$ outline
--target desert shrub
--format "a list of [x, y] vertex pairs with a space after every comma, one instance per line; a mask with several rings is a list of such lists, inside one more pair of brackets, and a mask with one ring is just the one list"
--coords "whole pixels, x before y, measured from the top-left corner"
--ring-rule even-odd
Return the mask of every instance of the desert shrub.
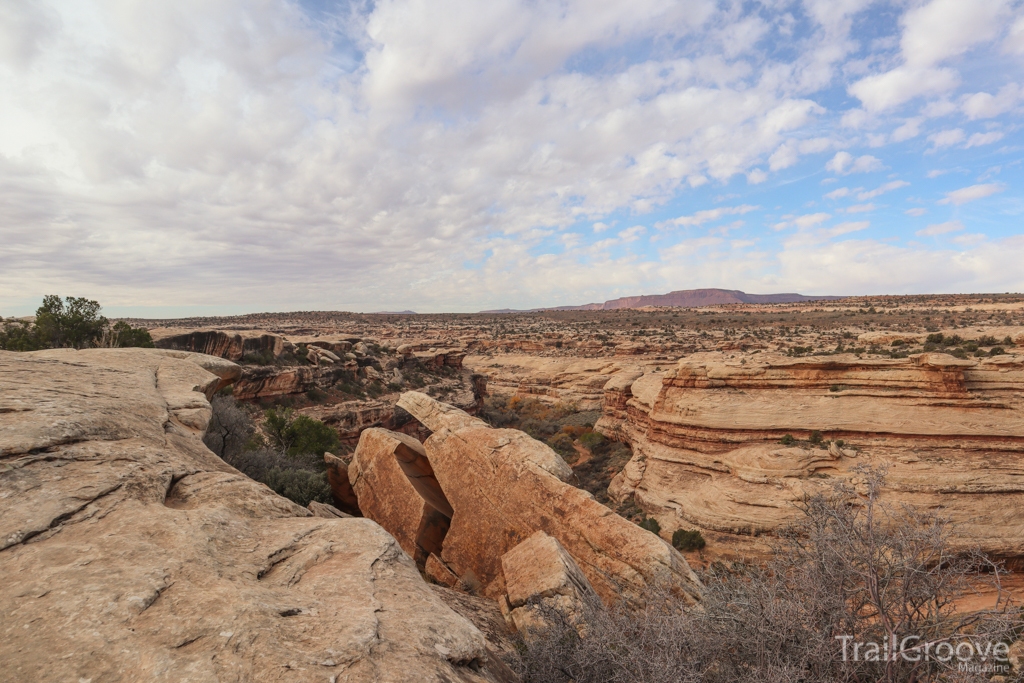
[[993, 356], [1002, 355], [1006, 353], [1002, 347], [997, 346], [992, 348], [989, 352], [989, 356]]
[[0, 329], [0, 350], [25, 352], [39, 350], [49, 347], [47, 342], [39, 332], [38, 328], [25, 321], [5, 321]]
[[656, 519], [652, 517], [648, 517], [641, 521], [639, 524], [640, 527], [651, 532], [655, 534], [659, 534], [661, 530], [660, 525]]
[[813, 430], [808, 439], [810, 443], [815, 444], [821, 444], [823, 441], [823, 436], [821, 432], [817, 430]]
[[935, 333], [929, 334], [926, 338], [926, 343], [930, 344], [939, 345], [943, 343], [944, 339], [944, 335], [941, 333]]
[[547, 444], [554, 450], [564, 459], [571, 464], [578, 459], [578, 454], [574, 447], [574, 440], [570, 435], [564, 432], [560, 432], [547, 440]]
[[1004, 339], [1002, 343], [1005, 346], [1014, 346], [1014, 342], [1011, 336], [1007, 335]]
[[275, 468], [268, 471], [263, 481], [268, 486], [277, 493], [304, 507], [308, 506], [313, 501], [330, 504], [332, 500], [330, 486], [325, 472], [316, 472], [305, 469], [291, 468]]
[[520, 429], [536, 439], [543, 440], [556, 434], [560, 429], [558, 424], [554, 422], [542, 419], [528, 418], [521, 423]]
[[691, 551], [703, 549], [706, 545], [706, 541], [699, 530], [689, 530], [677, 529], [672, 536], [672, 546], [681, 551]]
[[101, 308], [98, 302], [78, 297], [67, 297], [62, 301], [60, 297], [55, 295], [46, 295], [36, 313], [35, 326], [51, 348], [69, 347], [74, 348], [85, 348], [99, 341], [108, 323], [107, 319], [99, 314]]
[[896, 657], [843, 656], [843, 642], [880, 644], [915, 636], [905, 647], [965, 642], [1010, 643], [1024, 630], [1021, 612], [1002, 599], [995, 608], [961, 613], [955, 601], [971, 595], [984, 584], [997, 585], [1002, 570], [976, 551], [954, 551], [949, 544], [954, 527], [933, 512], [883, 505], [877, 498], [884, 473], [861, 469], [867, 492], [859, 493], [841, 486], [831, 493], [810, 498], [802, 503], [803, 519], [779, 538], [771, 558], [764, 566], [714, 564], [700, 575], [704, 588], [700, 609], [692, 609], [682, 598], [652, 590], [642, 603], [622, 600], [610, 608], [596, 603], [584, 606], [584, 635], [552, 613], [548, 632], [523, 644], [522, 659], [514, 663], [526, 683], [733, 683], [853, 683], [857, 681], [904, 683], [931, 681], [987, 681], [989, 674], [960, 670], [956, 657], [945, 663], [934, 657], [917, 661]]
[[780, 439], [780, 443], [787, 446], [792, 444], [797, 440], [790, 434], [786, 434]]
[[243, 364], [248, 364], [252, 365], [265, 366], [274, 364], [276, 359], [272, 351], [268, 350], [261, 350], [244, 354], [241, 360]]
[[154, 348], [154, 343], [148, 330], [142, 327], [134, 328], [128, 323], [124, 321], [117, 321], [102, 333], [99, 345], [112, 348], [125, 348], [129, 347]]
[[326, 391], [313, 387], [306, 392], [306, 396], [312, 403], [321, 403], [327, 400], [329, 396]]
[[997, 342], [994, 336], [989, 335], [985, 335], [980, 337], [977, 341], [978, 345], [981, 346], [988, 347], [996, 345]]
[[598, 449], [606, 443], [606, 440], [604, 436], [597, 432], [591, 431], [583, 434], [579, 437], [580, 444], [592, 451]]
[[896, 339], [898, 340], [894, 340], [891, 344], [892, 347], [898, 347], [906, 345], [906, 341], [904, 340]]

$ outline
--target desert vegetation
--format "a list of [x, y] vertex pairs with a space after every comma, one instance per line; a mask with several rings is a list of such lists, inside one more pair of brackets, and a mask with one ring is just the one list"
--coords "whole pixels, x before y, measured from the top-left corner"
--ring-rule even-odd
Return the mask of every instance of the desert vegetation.
[[[953, 551], [949, 542], [956, 529], [939, 514], [879, 502], [885, 471], [864, 469], [860, 492], [839, 484], [831, 494], [812, 497], [802, 503], [803, 518], [780, 537], [771, 560], [761, 565], [716, 563], [700, 573], [706, 592], [698, 610], [669, 593], [651, 593], [642, 605], [621, 602], [609, 608], [596, 603], [585, 606], [582, 629], [555, 610], [546, 612], [546, 628], [523, 641], [517, 666], [528, 683], [654, 683], [703, 682], [862, 682], [988, 681], [993, 671], [1011, 673], [1007, 655], [1024, 628], [1021, 610], [997, 590], [1004, 570], [977, 551]], [[959, 603], [984, 589], [994, 590], [992, 604], [983, 609], [959, 609]], [[977, 672], [960, 666], [969, 649], [976, 654], [968, 660]], [[894, 641], [900, 655], [884, 657]]]
[[153, 347], [153, 342], [149, 333], [145, 328], [132, 326], [124, 321], [111, 322], [100, 314], [101, 308], [99, 302], [79, 297], [67, 297], [63, 300], [57, 295], [46, 295], [32, 321], [13, 319], [0, 322], [0, 350], [17, 351], [32, 351], [50, 348], [131, 347]]

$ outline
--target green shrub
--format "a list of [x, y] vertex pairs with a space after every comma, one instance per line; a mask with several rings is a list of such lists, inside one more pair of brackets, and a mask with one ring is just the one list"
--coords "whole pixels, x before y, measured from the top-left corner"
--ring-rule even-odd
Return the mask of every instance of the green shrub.
[[600, 433], [591, 431], [583, 434], [579, 439], [580, 443], [585, 447], [591, 450], [598, 448], [604, 444], [606, 440], [604, 436]]
[[787, 446], [792, 444], [797, 440], [790, 434], [786, 434], [780, 439], [780, 443]]
[[640, 527], [651, 532], [655, 534], [659, 534], [661, 529], [660, 524], [652, 517], [643, 519], [639, 524]]
[[6, 321], [0, 329], [0, 350], [25, 352], [43, 349], [49, 346], [36, 327], [24, 321]]
[[980, 337], [977, 341], [978, 345], [987, 347], [991, 346], [995, 346], [997, 342], [994, 336], [988, 335]]
[[817, 430], [813, 430], [809, 438], [810, 443], [817, 444], [821, 444], [823, 441], [823, 436], [821, 432]]
[[291, 469], [273, 468], [266, 473], [263, 482], [277, 493], [304, 507], [313, 501], [330, 504], [332, 502], [331, 489], [325, 472], [315, 472], [304, 469]]
[[995, 346], [989, 351], [989, 355], [992, 356], [1002, 355], [1006, 353], [1002, 347]]
[[154, 344], [151, 336], [148, 330], [142, 327], [134, 328], [128, 323], [124, 321], [118, 321], [111, 326], [104, 338], [109, 341], [108, 345], [111, 347], [124, 348], [130, 347], [149, 348], [154, 348]]
[[257, 365], [262, 366], [272, 365], [275, 361], [275, 357], [272, 351], [268, 350], [262, 350], [262, 351], [246, 353], [241, 359], [243, 364]]
[[575, 462], [578, 458], [578, 454], [574, 447], [574, 442], [572, 437], [568, 434], [564, 432], [559, 432], [545, 442], [565, 460], [570, 463]]
[[672, 536], [672, 546], [681, 551], [690, 551], [701, 550], [706, 546], [706, 542], [699, 530], [689, 530], [677, 529]]
[[943, 343], [944, 339], [944, 335], [941, 333], [934, 333], [928, 335], [926, 339], [926, 343], [938, 345]]

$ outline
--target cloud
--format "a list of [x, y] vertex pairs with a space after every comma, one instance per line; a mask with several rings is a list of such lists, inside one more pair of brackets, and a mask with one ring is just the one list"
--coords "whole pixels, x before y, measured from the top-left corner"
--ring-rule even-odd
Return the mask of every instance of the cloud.
[[1006, 0], [973, 0], [969, 3], [958, 0], [931, 0], [904, 13], [900, 20], [902, 31], [900, 44], [903, 63], [885, 72], [866, 77], [852, 84], [848, 89], [850, 94], [860, 99], [868, 111], [879, 112], [891, 109], [919, 96], [947, 93], [961, 82], [956, 69], [937, 66], [948, 59], [962, 54], [976, 45], [991, 40], [998, 32], [1008, 7]]
[[878, 208], [872, 203], [863, 204], [853, 205], [846, 207], [843, 211], [848, 214], [857, 213], [861, 213], [874, 211]]
[[920, 207], [916, 207], [904, 211], [905, 214], [911, 216], [915, 217], [919, 217], [924, 215], [928, 213], [927, 209]]
[[915, 234], [919, 236], [935, 236], [963, 230], [964, 228], [963, 224], [957, 220], [936, 224], [932, 224], [923, 229], [916, 231]]
[[623, 242], [632, 242], [637, 240], [647, 232], [646, 226], [637, 225], [618, 232], [618, 238]]
[[978, 184], [962, 188], [946, 193], [945, 198], [937, 202], [940, 204], [946, 204], [961, 205], [972, 201], [990, 196], [1004, 190], [1005, 186], [999, 183], [990, 183], [986, 184]]
[[861, 200], [866, 200], [874, 198], [890, 191], [909, 186], [909, 182], [901, 180], [895, 180], [884, 184], [873, 190], [858, 193], [857, 197]]
[[970, 120], [987, 119], [995, 117], [1012, 110], [1024, 97], [1024, 90], [1015, 83], [1009, 83], [1000, 89], [995, 96], [987, 92], [980, 92], [963, 96], [960, 105], [963, 112]]
[[827, 230], [827, 232], [830, 237], [834, 237], [867, 229], [870, 225], [870, 221], [860, 221], [856, 222], [846, 222], [840, 223]]
[[699, 211], [691, 215], [683, 216], [667, 221], [657, 223], [655, 227], [659, 229], [674, 226], [689, 227], [702, 225], [707, 222], [719, 220], [720, 218], [731, 215], [742, 215], [761, 208], [758, 206], [745, 204], [731, 207], [721, 207], [713, 209]]
[[996, 131], [985, 133], [976, 133], [972, 134], [965, 145], [966, 149], [967, 148], [991, 144], [1000, 140], [1004, 137], [1004, 133]]
[[825, 194], [824, 197], [833, 200], [845, 197], [849, 195], [851, 191], [846, 187], [842, 187]]
[[784, 216], [785, 220], [771, 226], [776, 230], [780, 230], [793, 227], [803, 230], [813, 227], [831, 218], [831, 214], [821, 212], [811, 214], [807, 214], [799, 216]]
[[940, 131], [928, 136], [928, 140], [933, 144], [933, 148], [939, 148], [948, 147], [962, 142], [965, 138], [965, 133], [961, 128]]
[[855, 158], [849, 153], [844, 151], [840, 151], [825, 165], [825, 169], [840, 175], [847, 175], [853, 173], [859, 173], [870, 172], [880, 170], [884, 167], [881, 161], [875, 157], [870, 155], [865, 155]]

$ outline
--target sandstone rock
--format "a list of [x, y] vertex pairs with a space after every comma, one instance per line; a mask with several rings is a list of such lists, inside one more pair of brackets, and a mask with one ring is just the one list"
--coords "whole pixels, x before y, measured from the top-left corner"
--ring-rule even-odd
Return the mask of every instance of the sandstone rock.
[[[961, 525], [956, 536], [1016, 565], [1024, 554], [1024, 530], [1013, 511], [1024, 503], [1024, 365], [1017, 355], [965, 361], [945, 354], [929, 353], [906, 359], [862, 360], [850, 355], [795, 359], [764, 354], [743, 365], [714, 353], [680, 360], [676, 370], [659, 376], [652, 372], [634, 381], [623, 412], [623, 390], [609, 384], [608, 408], [599, 425], [611, 424], [633, 446], [634, 458], [608, 489], [617, 501], [634, 494], [640, 507], [658, 520], [664, 530], [700, 528], [708, 538], [708, 552], [739, 558], [767, 553], [767, 537], [801, 516], [796, 504], [806, 496], [828, 489], [835, 480], [850, 481], [858, 464], [889, 466], [884, 500], [940, 509]], [[844, 440], [845, 446], [825, 443], [820, 448], [802, 441], [785, 448], [778, 440], [787, 433], [803, 441], [818, 430], [826, 440]]]
[[428, 463], [425, 469], [417, 466], [425, 457], [422, 444], [407, 435], [371, 427], [363, 432], [348, 472], [361, 512], [381, 525], [393, 535], [404, 550], [415, 559], [418, 565], [423, 566], [429, 553], [440, 553], [442, 540], [449, 529], [450, 518], [428, 502], [403, 470], [400, 461], [421, 474], [416, 478], [420, 489], [427, 492], [442, 509], [452, 510], [441, 493], [437, 498], [438, 486], [423, 482], [432, 477]]
[[221, 380], [189, 360], [153, 350], [128, 349], [60, 350], [31, 353], [0, 352], [0, 574], [5, 578], [0, 594], [0, 656], [6, 681], [346, 681], [509, 681], [507, 669], [494, 659], [480, 630], [446, 606], [390, 535], [370, 520], [318, 518], [235, 471], [205, 448], [200, 437], [211, 412], [207, 399]]
[[564, 482], [573, 475], [563, 461], [545, 445], [516, 430], [493, 429], [477, 419], [416, 392], [406, 392], [398, 404], [433, 432], [423, 446], [434, 475], [453, 510], [450, 528], [443, 541], [440, 557], [460, 577], [470, 572], [480, 579], [486, 595], [496, 598], [505, 593], [501, 556], [540, 530], [557, 539], [573, 557], [598, 594], [606, 601], [639, 598], [647, 587], [653, 585], [676, 590], [696, 601], [701, 586], [680, 554], [660, 538], [623, 519], [593, 499], [591, 495]]
[[280, 356], [284, 350], [284, 339], [277, 335], [248, 333], [244, 336], [238, 333], [231, 333], [214, 330], [199, 330], [188, 333], [162, 336], [158, 333], [154, 338], [154, 344], [158, 348], [192, 352], [219, 357], [234, 361], [241, 360], [247, 353], [268, 353], [274, 357]]
[[331, 519], [338, 518], [350, 518], [353, 516], [346, 513], [333, 506], [318, 502], [312, 500], [307, 507], [314, 517], [318, 517]]
[[333, 454], [325, 452], [324, 459], [327, 469], [327, 476], [336, 508], [352, 516], [362, 516], [358, 504], [358, 499], [352, 487], [349, 477], [347, 464], [340, 458]]
[[597, 596], [589, 582], [574, 560], [556, 540], [542, 531], [538, 531], [502, 556], [501, 560], [506, 586], [510, 618], [520, 633], [527, 637], [540, 637], [550, 627], [553, 616], [582, 630], [585, 626], [586, 611], [594, 606]]
[[436, 583], [453, 589], [459, 582], [459, 578], [435, 553], [430, 553], [427, 558], [424, 568], [425, 575]]

